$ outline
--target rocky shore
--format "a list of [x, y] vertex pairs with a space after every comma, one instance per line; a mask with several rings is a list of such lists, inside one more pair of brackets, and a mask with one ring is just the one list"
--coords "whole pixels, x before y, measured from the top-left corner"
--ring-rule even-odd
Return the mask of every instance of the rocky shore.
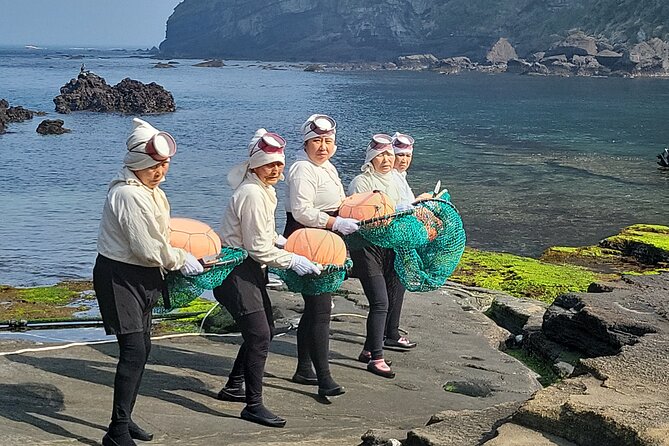
[[[578, 248], [553, 248], [544, 254], [556, 270], [538, 269], [540, 275], [552, 275], [567, 258], [603, 272], [580, 291], [563, 292], [545, 302], [521, 297], [537, 291], [537, 286], [527, 285], [530, 265], [491, 253], [488, 265], [480, 255], [465, 258], [454, 280], [479, 283], [518, 282], [508, 292], [453, 282], [432, 293], [408, 293], [401, 326], [420, 346], [410, 352], [387, 351], [398, 377], [390, 381], [368, 374], [356, 359], [363, 341], [367, 303], [357, 279], [348, 279], [336, 297], [331, 333], [333, 375], [348, 389], [346, 394], [330, 401], [317, 398], [312, 390], [290, 382], [295, 362], [295, 330], [302, 307], [302, 298], [284, 289], [270, 289], [280, 335], [272, 343], [266, 378], [266, 402], [290, 420], [286, 429], [275, 431], [238, 420], [239, 406], [214, 399], [239, 344], [234, 334], [222, 334], [220, 340], [206, 336], [158, 338], [139, 403], [142, 423], [158, 434], [154, 444], [206, 445], [217, 438], [222, 444], [428, 446], [510, 445], [529, 446], [556, 445], [669, 446], [669, 270], [669, 227], [636, 224], [594, 246]], [[115, 346], [91, 345], [58, 350], [41, 350], [34, 344], [0, 337], [0, 367], [5, 377], [0, 407], [14, 407], [1, 411], [3, 434], [0, 444], [46, 444], [76, 438], [92, 444], [102, 435], [110, 402]], [[203, 326], [220, 331], [231, 320], [222, 312], [214, 312]], [[164, 326], [157, 334], [174, 333], [185, 325]], [[548, 282], [535, 279], [544, 294], [553, 292]], [[502, 282], [492, 276], [490, 265], [495, 265]], [[35, 347], [39, 350], [7, 354], [26, 347]], [[643, 273], [610, 274], [613, 269]], [[201, 326], [201, 317], [190, 322]]]
[[388, 70], [436, 71], [442, 74], [456, 74], [465, 72], [501, 73], [505, 72], [525, 75], [610, 77], [669, 77], [669, 43], [658, 38], [654, 38], [632, 45], [612, 44], [605, 38], [586, 34], [579, 30], [572, 30], [567, 36], [556, 41], [545, 50], [531, 53], [520, 57], [508, 39], [502, 37], [488, 50], [484, 59], [476, 60], [463, 56], [440, 58], [432, 54], [416, 54], [399, 56], [394, 61], [363, 63], [343, 63], [309, 64], [304, 67], [305, 71]]
[[[290, 380], [295, 364], [295, 326], [301, 310], [301, 297], [286, 291], [270, 291], [276, 306], [280, 335], [273, 340], [265, 380], [267, 405], [288, 418], [287, 428], [276, 431], [241, 421], [237, 416], [242, 407], [214, 399], [238, 348], [238, 338], [184, 337], [157, 339], [137, 406], [138, 421], [156, 434], [155, 445], [206, 445], [215, 440], [219, 444], [428, 446], [515, 445], [669, 445], [669, 389], [666, 372], [669, 362], [669, 274], [627, 277], [617, 284], [600, 284], [598, 289], [610, 291], [565, 296], [546, 309], [516, 310], [516, 334], [498, 326], [482, 313], [484, 308], [518, 300], [502, 293], [452, 283], [433, 293], [407, 295], [402, 326], [420, 346], [411, 352], [386, 351], [398, 375], [393, 381], [370, 375], [356, 359], [363, 341], [366, 300], [356, 280], [347, 280], [342, 294], [336, 296], [331, 335], [333, 373], [347, 389], [346, 395], [330, 400], [319, 399], [312, 388], [294, 384]], [[0, 340], [0, 365], [4, 378], [0, 395], [3, 432], [0, 444], [48, 444], [75, 439], [95, 445], [103, 433], [110, 405], [115, 345], [87, 345], [60, 350], [39, 350], [40, 345]], [[511, 339], [532, 338], [542, 332], [553, 347], [580, 351], [575, 374], [543, 389], [535, 374], [518, 361], [502, 353]], [[582, 346], [607, 345], [606, 357]], [[30, 347], [38, 350], [6, 354]]]

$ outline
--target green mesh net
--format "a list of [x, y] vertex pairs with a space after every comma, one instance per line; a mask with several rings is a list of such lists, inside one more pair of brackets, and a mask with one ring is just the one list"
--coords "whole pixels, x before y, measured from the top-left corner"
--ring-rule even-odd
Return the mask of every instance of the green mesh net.
[[177, 271], [172, 271], [167, 274], [166, 281], [169, 293], [170, 307], [167, 308], [162, 297], [155, 306], [153, 311], [159, 313], [168, 311], [185, 306], [204, 293], [205, 290], [211, 290], [220, 285], [225, 279], [235, 266], [239, 265], [247, 257], [247, 253], [243, 248], [223, 247], [215, 264], [207, 269], [202, 273], [194, 276], [185, 276]]
[[457, 266], [465, 247], [466, 237], [459, 213], [450, 201], [442, 198], [419, 201], [411, 210], [362, 222], [359, 231], [346, 237], [345, 240], [349, 249], [361, 249], [366, 243], [393, 249], [396, 253], [394, 267], [403, 285], [410, 291], [430, 291], [442, 286]]
[[311, 275], [300, 276], [292, 270], [288, 269], [269, 268], [270, 272], [280, 277], [284, 282], [290, 291], [297, 293], [302, 293], [308, 295], [319, 295], [336, 291], [341, 285], [345, 278], [347, 271], [351, 268], [352, 262], [348, 258], [343, 266], [331, 265], [324, 266], [320, 275]]

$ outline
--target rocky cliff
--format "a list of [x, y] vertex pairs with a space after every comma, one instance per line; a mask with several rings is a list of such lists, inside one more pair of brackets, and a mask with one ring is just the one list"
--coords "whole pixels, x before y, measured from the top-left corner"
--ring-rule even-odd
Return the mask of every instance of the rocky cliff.
[[404, 54], [431, 53], [439, 57], [462, 55], [483, 61], [487, 52], [500, 37], [508, 38], [521, 57], [546, 48], [573, 28], [580, 28], [586, 33], [601, 36], [620, 46], [628, 46], [656, 37], [667, 40], [669, 33], [666, 24], [669, 17], [669, 5], [660, 0], [508, 0], [501, 2], [490, 0], [383, 0], [376, 2], [360, 0], [284, 0], [269, 2], [257, 0], [184, 0], [175, 9], [167, 24], [166, 38], [159, 47], [163, 57], [228, 58], [319, 61], [389, 60]]

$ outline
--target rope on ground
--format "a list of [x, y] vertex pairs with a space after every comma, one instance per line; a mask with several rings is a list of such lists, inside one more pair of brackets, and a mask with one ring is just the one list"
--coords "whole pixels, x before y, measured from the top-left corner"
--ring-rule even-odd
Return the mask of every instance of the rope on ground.
[[[116, 339], [112, 340], [77, 342], [62, 345], [34, 348], [27, 348], [6, 352], [0, 352], [0, 356], [5, 356], [19, 354], [38, 352], [61, 350], [73, 347], [117, 343]], [[160, 340], [185, 337], [198, 336], [223, 337], [237, 337], [241, 335], [240, 333], [226, 333], [222, 334], [202, 332], [202, 324], [198, 333], [184, 333], [156, 336], [151, 337], [152, 340]], [[331, 318], [338, 317], [354, 317], [366, 319], [367, 315], [352, 313], [337, 313], [331, 315]], [[287, 332], [276, 334], [275, 337], [284, 336]], [[206, 317], [218, 304], [205, 315]], [[401, 329], [399, 330], [405, 333], [407, 332]]]
[[[103, 344], [116, 343], [116, 339], [109, 339], [111, 340], [96, 341], [76, 342], [62, 345], [34, 348], [26, 348], [14, 351], [4, 352], [0, 352], [0, 356], [5, 356], [9, 355], [36, 352], [59, 350], [80, 346], [97, 345]], [[235, 337], [240, 336], [240, 333], [227, 333], [223, 334], [211, 333], [181, 333], [177, 334], [174, 334], [158, 336], [152, 336], [151, 340], [159, 340], [192, 336], [230, 337]]]

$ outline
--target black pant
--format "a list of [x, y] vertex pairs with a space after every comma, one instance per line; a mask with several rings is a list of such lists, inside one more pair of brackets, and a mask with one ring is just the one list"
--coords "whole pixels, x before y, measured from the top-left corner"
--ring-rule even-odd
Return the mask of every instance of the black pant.
[[247, 405], [262, 404], [262, 380], [272, 334], [272, 331], [265, 312], [260, 311], [241, 316], [235, 319], [244, 340], [240, 348], [229, 376], [227, 387], [241, 387], [243, 382], [246, 386], [245, 390]]
[[312, 362], [318, 379], [321, 384], [330, 377], [330, 370], [328, 361], [329, 353], [329, 333], [331, 310], [331, 293], [326, 293], [319, 295], [302, 295], [305, 303], [304, 311], [300, 319], [297, 334], [297, 342], [298, 358], [297, 373], [303, 376], [308, 376], [312, 374]]
[[128, 424], [131, 420], [131, 414], [135, 404], [145, 367], [151, 348], [150, 332], [123, 334], [117, 335], [119, 347], [119, 360], [115, 376], [112, 415], [109, 431], [112, 436], [118, 436], [128, 431]]
[[405, 290], [405, 289], [395, 274], [391, 280], [391, 284], [387, 284], [389, 302], [388, 303], [388, 311], [386, 319], [384, 338], [395, 340], [399, 340], [401, 336], [399, 329], [400, 320]]
[[399, 323], [405, 290], [394, 269], [395, 254], [393, 250], [373, 246], [369, 246], [359, 250], [352, 250], [350, 254], [353, 261], [353, 268], [355, 275], [360, 281], [369, 303], [369, 309], [366, 326], [367, 330], [366, 340], [363, 349], [371, 352], [372, 359], [383, 359], [383, 342], [384, 336], [393, 339], [399, 339]]
[[273, 333], [273, 319], [271, 303], [266, 288], [266, 277], [258, 262], [249, 257], [244, 262], [236, 267], [232, 271], [221, 284], [213, 290], [214, 297], [224, 306], [233, 317], [241, 331], [243, 340], [228, 379], [227, 387], [240, 387], [242, 383], [246, 383], [246, 395], [247, 405], [262, 404], [262, 380], [270, 343]]

